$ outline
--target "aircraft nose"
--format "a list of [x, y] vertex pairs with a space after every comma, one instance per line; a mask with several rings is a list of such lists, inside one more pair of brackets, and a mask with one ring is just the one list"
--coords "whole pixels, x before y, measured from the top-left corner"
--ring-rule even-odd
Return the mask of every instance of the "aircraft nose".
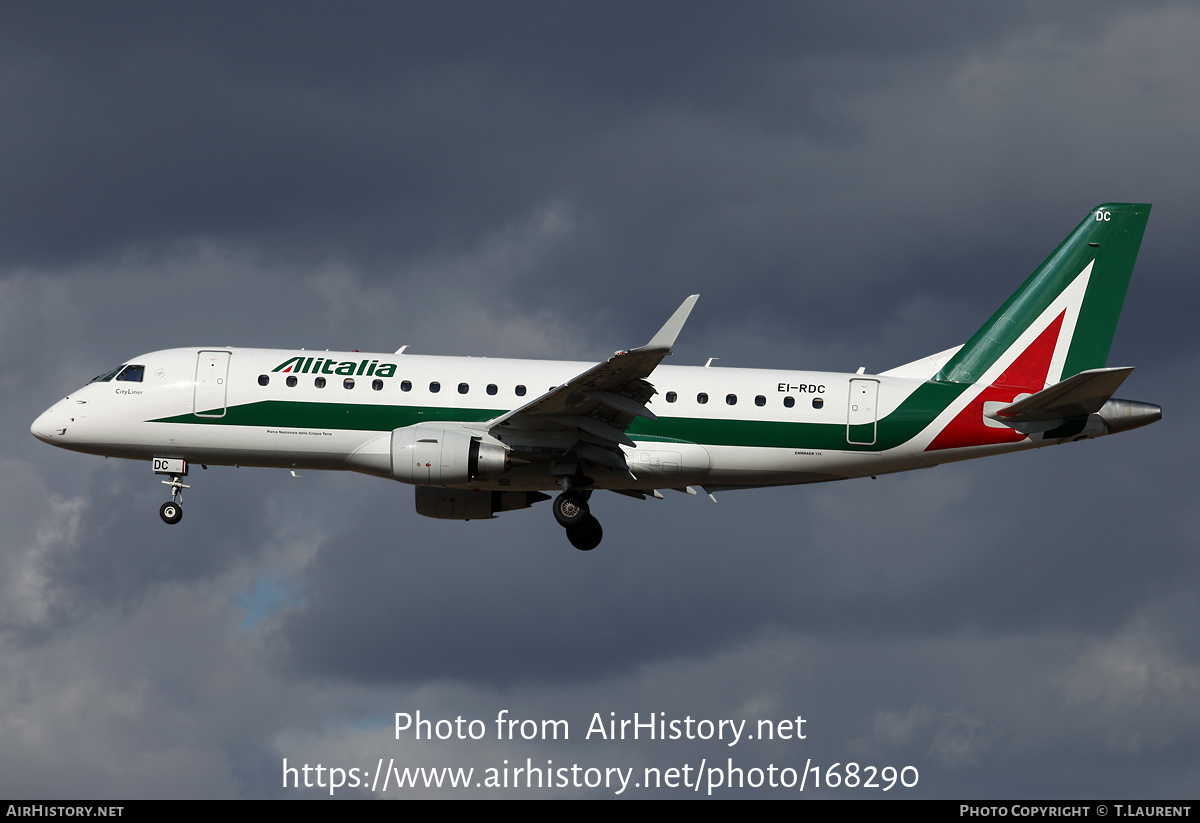
[[53, 419], [55, 415], [55, 408], [53, 407], [44, 412], [37, 418], [33, 422], [30, 429], [32, 434], [38, 439], [44, 442], [50, 442], [51, 440], [54, 427]]

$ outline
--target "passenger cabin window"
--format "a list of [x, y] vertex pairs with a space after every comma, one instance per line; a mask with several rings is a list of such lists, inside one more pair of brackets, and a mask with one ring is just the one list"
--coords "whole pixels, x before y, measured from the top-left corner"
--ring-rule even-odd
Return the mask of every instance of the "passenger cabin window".
[[408, 379], [401, 382], [400, 388], [403, 392], [407, 392], [411, 391], [412, 387], [412, 383]]
[[795, 403], [795, 398], [791, 396], [785, 396], [783, 401], [783, 405], [788, 408], [794, 407]]
[[346, 378], [343, 384], [345, 389], [349, 390], [354, 388], [355, 382], [353, 378]]
[[726, 401], [727, 405], [732, 405], [730, 406], [736, 405], [737, 401], [737, 396], [734, 394], [730, 394], [726, 396]]
[[266, 387], [269, 383], [269, 376], [265, 374], [261, 374], [258, 378], [258, 385]]
[[469, 385], [466, 383], [459, 383], [458, 386], [458, 394], [467, 394], [469, 390]]
[[765, 396], [759, 395], [755, 397], [755, 406], [762, 407], [766, 405], [766, 400]]
[[486, 388], [486, 393], [489, 395], [496, 395], [498, 391], [497, 385], [493, 384], [488, 384]]
[[127, 365], [116, 378], [118, 381], [137, 382], [142, 382], [144, 371], [144, 365]]
[[518, 396], [524, 396], [526, 393], [526, 387], [523, 385], [517, 385], [515, 389], [515, 394]]
[[824, 402], [823, 398], [815, 397], [812, 400], [812, 405], [814, 409], [819, 409], [823, 408]]
[[372, 389], [376, 391], [381, 391], [383, 388], [383, 381], [380, 379], [375, 379], [372, 383]]
[[671, 391], [666, 393], [665, 398], [667, 403], [675, 403], [677, 399], [677, 392]]
[[706, 393], [699, 393], [697, 396], [697, 402], [700, 404], [707, 404], [709, 398]]
[[323, 389], [326, 385], [326, 379], [323, 377], [317, 377], [314, 382], [314, 386], [319, 389]]
[[298, 381], [297, 377], [293, 376], [288, 376], [286, 379], [286, 385], [289, 387], [295, 387]]
[[440, 383], [435, 381], [430, 383], [429, 388], [430, 393], [436, 393], [440, 392]]

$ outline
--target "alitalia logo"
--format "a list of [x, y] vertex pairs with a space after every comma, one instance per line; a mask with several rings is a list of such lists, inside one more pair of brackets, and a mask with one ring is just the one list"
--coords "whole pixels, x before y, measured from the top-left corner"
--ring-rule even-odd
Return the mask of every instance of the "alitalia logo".
[[274, 368], [271, 372], [358, 376], [362, 375], [384, 377], [393, 377], [397, 367], [393, 362], [380, 364], [378, 360], [338, 361], [326, 357], [299, 356], [288, 359]]

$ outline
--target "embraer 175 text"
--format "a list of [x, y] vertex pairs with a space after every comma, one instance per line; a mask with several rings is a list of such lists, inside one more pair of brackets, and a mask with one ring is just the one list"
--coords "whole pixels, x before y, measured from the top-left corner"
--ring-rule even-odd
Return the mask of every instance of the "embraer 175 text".
[[690, 296], [645, 346], [617, 353], [602, 364], [457, 357], [222, 348], [174, 349], [146, 354], [107, 372], [47, 410], [31, 425], [34, 436], [55, 446], [100, 455], [152, 461], [153, 472], [168, 476], [173, 499], [159, 510], [164, 522], [178, 523], [189, 464], [352, 470], [413, 484], [418, 514], [442, 519], [482, 519], [549, 499], [546, 490], [558, 490], [552, 509], [574, 547], [589, 551], [601, 542], [602, 528], [591, 512], [592, 491], [604, 489], [641, 499], [669, 488], [690, 493], [809, 483], [875, 475], [1107, 435], [1158, 421], [1162, 410], [1154, 404], [1111, 398], [1132, 369], [1104, 367], [1151, 207], [1147, 204], [1106, 204], [1095, 209], [965, 344], [876, 375], [662, 366], [698, 297]]

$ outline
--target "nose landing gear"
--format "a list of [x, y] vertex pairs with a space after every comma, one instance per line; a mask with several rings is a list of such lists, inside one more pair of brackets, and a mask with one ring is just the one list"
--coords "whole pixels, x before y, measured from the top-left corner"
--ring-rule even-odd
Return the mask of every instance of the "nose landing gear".
[[188, 472], [187, 462], [179, 458], [171, 458], [155, 457], [152, 461], [152, 468], [155, 473], [161, 475], [169, 475], [171, 479], [160, 481], [170, 487], [172, 499], [160, 507], [159, 513], [162, 520], [166, 523], [172, 525], [177, 524], [182, 518], [182, 490], [190, 487], [182, 482], [182, 478], [186, 476]]
[[182, 478], [178, 475], [172, 475], [170, 482], [166, 480], [160, 481], [171, 488], [172, 500], [165, 503], [160, 507], [159, 514], [164, 522], [171, 525], [177, 524], [182, 519], [183, 513], [181, 502], [182, 498], [182, 490], [191, 486], [182, 483]]

